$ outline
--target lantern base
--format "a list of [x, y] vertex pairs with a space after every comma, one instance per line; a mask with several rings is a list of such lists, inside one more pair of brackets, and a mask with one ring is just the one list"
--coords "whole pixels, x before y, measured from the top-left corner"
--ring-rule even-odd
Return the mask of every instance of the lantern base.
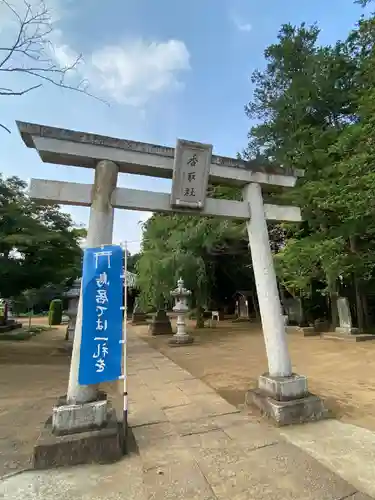
[[179, 335], [175, 334], [168, 342], [170, 346], [180, 346], [192, 344], [194, 342], [194, 338], [190, 335], [189, 334]]

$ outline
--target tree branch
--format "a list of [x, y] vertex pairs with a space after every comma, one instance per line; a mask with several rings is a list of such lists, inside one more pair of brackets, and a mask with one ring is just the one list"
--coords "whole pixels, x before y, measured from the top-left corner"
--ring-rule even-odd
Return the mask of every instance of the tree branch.
[[[48, 11], [44, 3], [44, 0], [41, 0], [39, 5], [40, 9], [34, 15], [32, 12], [32, 8], [31, 4], [24, 0], [26, 10], [23, 18], [19, 15], [12, 5], [6, 0], [0, 0], [15, 16], [19, 22], [19, 26], [16, 39], [12, 46], [8, 49], [8, 53], [0, 63], [0, 68], [4, 66], [11, 58], [15, 50], [28, 43], [34, 40], [42, 41], [44, 34], [39, 33], [40, 26], [49, 22], [50, 22], [50, 16], [48, 15]], [[36, 24], [36, 28], [34, 33], [30, 35], [28, 33], [28, 27], [34, 24]], [[52, 27], [50, 27], [51, 31]]]
[[25, 89], [21, 91], [13, 91], [10, 89], [1, 89], [0, 87], [0, 96], [20, 96], [25, 94], [42, 86], [42, 84], [38, 84], [38, 85], [33, 86]]
[[4, 129], [5, 130], [9, 133], [11, 133], [10, 129], [8, 128], [4, 125], [0, 123], [0, 128]]
[[[82, 55], [78, 55], [73, 62], [63, 65], [59, 65], [58, 61], [53, 53], [54, 47], [49, 37], [53, 30], [52, 18], [44, 0], [39, 0], [39, 4], [35, 8], [29, 0], [24, 0], [24, 10], [21, 14], [8, 0], [0, 0], [0, 4], [7, 8], [12, 15], [17, 26], [17, 30], [14, 36], [14, 40], [8, 47], [4, 46], [0, 47], [0, 72], [4, 74], [24, 74], [41, 82], [28, 86], [20, 90], [15, 90], [11, 88], [0, 87], [0, 96], [22, 96], [42, 86], [45, 82], [61, 88], [75, 91], [86, 95], [108, 105], [103, 99], [97, 97], [88, 91], [88, 80], [82, 80], [75, 84], [66, 82], [66, 77], [75, 71], [82, 60]], [[0, 127], [8, 130], [4, 125]]]

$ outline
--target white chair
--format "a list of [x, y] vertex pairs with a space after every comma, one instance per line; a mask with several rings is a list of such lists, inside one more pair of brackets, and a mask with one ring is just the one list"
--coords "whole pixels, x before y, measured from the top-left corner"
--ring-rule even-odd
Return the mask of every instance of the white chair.
[[213, 311], [211, 312], [211, 316], [210, 325], [211, 327], [216, 326], [217, 322], [219, 322], [219, 311]]

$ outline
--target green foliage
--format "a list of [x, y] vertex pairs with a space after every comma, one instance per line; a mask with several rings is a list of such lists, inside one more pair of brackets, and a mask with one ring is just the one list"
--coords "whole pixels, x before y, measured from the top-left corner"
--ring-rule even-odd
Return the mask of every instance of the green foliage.
[[49, 325], [60, 325], [62, 320], [62, 315], [63, 311], [62, 302], [60, 299], [55, 299], [50, 302], [49, 316]]
[[312, 281], [317, 279], [325, 281], [328, 289], [339, 279], [351, 278], [353, 273], [363, 281], [373, 278], [374, 263], [373, 252], [375, 231], [373, 194], [375, 186], [373, 140], [375, 130], [373, 126], [375, 106], [374, 48], [375, 32], [374, 17], [361, 20], [345, 41], [323, 47], [318, 44], [319, 29], [316, 25], [308, 27], [304, 24], [298, 27], [285, 24], [280, 30], [277, 43], [267, 48], [265, 52], [267, 63], [265, 70], [255, 72], [252, 79], [255, 86], [254, 97], [245, 109], [249, 117], [260, 123], [250, 129], [248, 149], [243, 153], [246, 158], [262, 157], [266, 161], [305, 170], [305, 176], [290, 193], [278, 194], [279, 199], [302, 206], [304, 226], [284, 225], [285, 243], [275, 259], [280, 279], [292, 293], [310, 294]]
[[5, 178], [0, 175], [0, 296], [5, 298], [18, 296], [26, 290], [39, 289], [48, 284], [57, 284], [66, 283], [80, 275], [82, 252], [79, 244], [86, 233], [83, 229], [74, 227], [70, 216], [61, 212], [56, 205], [44, 205], [31, 200], [26, 193], [26, 183], [16, 177]]
[[135, 273], [136, 271], [136, 266], [138, 261], [140, 257], [140, 254], [138, 253], [132, 254], [128, 253], [127, 264], [127, 270], [130, 272]]
[[27, 315], [31, 315], [35, 316], [49, 309], [50, 302], [56, 297], [62, 296], [67, 286], [67, 282], [57, 285], [47, 284], [39, 289], [29, 289], [24, 291], [18, 296], [12, 298], [12, 307], [14, 314], [21, 315], [27, 313]]
[[[179, 277], [183, 277], [186, 287], [192, 291], [192, 307], [199, 306], [203, 307], [207, 306], [212, 298], [212, 292], [215, 286], [217, 258], [238, 242], [242, 242], [246, 234], [244, 224], [237, 222], [208, 217], [187, 216], [176, 214], [171, 215], [155, 214], [144, 224], [144, 235], [141, 254], [136, 266], [136, 271], [138, 275], [138, 285], [141, 291], [140, 299], [143, 307], [163, 307], [165, 303], [171, 303], [170, 291], [174, 288]], [[210, 186], [209, 190], [210, 196], [215, 197], [238, 198], [239, 194], [237, 189]]]
[[365, 7], [373, 1], [374, 0], [355, 0], [354, 4], [355, 3], [358, 4], [363, 7]]
[[315, 234], [303, 239], [292, 238], [287, 241], [287, 245], [279, 252], [275, 256], [275, 263], [276, 269], [282, 283], [290, 294], [295, 295], [301, 295], [310, 296], [312, 290], [311, 288], [313, 281], [336, 280], [339, 275], [344, 273], [346, 268], [350, 268], [344, 250], [345, 242], [342, 237], [325, 239], [321, 238], [319, 234]]

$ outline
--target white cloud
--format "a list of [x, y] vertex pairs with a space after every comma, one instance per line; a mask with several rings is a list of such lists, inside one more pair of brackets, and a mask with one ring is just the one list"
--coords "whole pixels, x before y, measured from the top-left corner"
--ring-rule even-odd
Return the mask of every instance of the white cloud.
[[237, 30], [243, 32], [250, 32], [252, 29], [252, 25], [246, 21], [234, 14], [232, 14], [231, 18], [232, 22]]
[[189, 60], [190, 55], [183, 41], [175, 40], [169, 40], [165, 42], [147, 42], [142, 39], [121, 44], [105, 47], [93, 53], [89, 65], [88, 79], [113, 98], [120, 103], [138, 106], [145, 104], [151, 97], [162, 92], [180, 88], [182, 84], [178, 77], [180, 73], [190, 68]]
[[68, 45], [63, 41], [63, 33], [58, 29], [54, 29], [50, 36], [52, 56], [60, 67], [64, 67], [71, 66], [77, 61], [79, 55]]
[[[142, 106], [153, 97], [161, 93], [182, 88], [183, 84], [179, 77], [181, 73], [190, 69], [190, 54], [184, 42], [177, 40], [170, 40], [163, 42], [147, 42], [141, 39], [120, 44], [107, 46], [95, 51], [90, 55], [85, 55], [83, 60], [77, 69], [81, 77], [88, 81], [93, 93], [97, 91], [121, 104], [136, 106]], [[54, 57], [62, 67], [69, 65], [77, 59], [78, 54], [68, 45], [62, 42], [63, 38], [60, 32], [54, 42]]]

